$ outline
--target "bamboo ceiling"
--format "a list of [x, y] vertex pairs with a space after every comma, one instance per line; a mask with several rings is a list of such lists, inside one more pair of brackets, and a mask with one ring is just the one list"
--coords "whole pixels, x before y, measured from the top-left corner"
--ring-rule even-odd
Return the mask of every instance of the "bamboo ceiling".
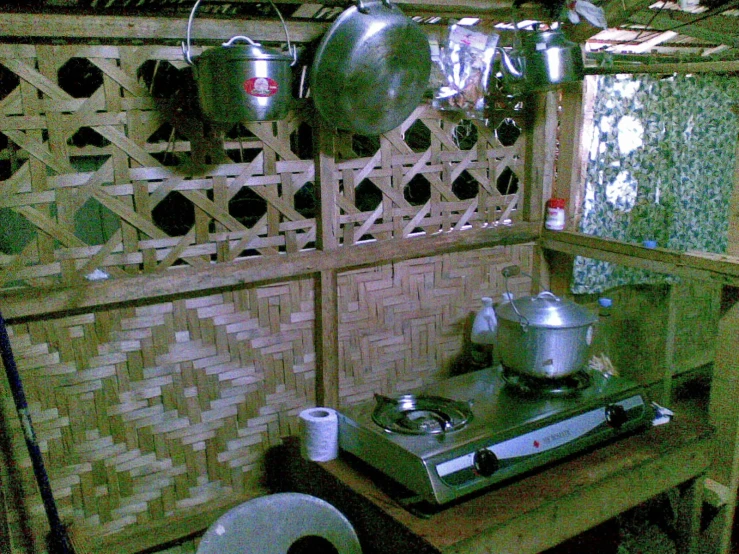
[[[586, 44], [586, 49], [602, 64], [602, 58], [659, 59], [682, 60], [686, 58], [701, 58], [710, 61], [736, 58], [739, 39], [739, 0], [594, 0], [605, 12], [609, 29], [602, 30], [584, 23], [565, 26], [573, 38]], [[187, 18], [194, 2], [190, 0], [10, 0], [4, 9], [8, 12], [62, 14], [121, 17]], [[446, 25], [451, 18], [474, 17], [481, 19], [478, 25], [485, 27], [508, 25], [512, 22], [511, 3], [506, 1], [458, 0], [401, 0], [396, 3], [406, 14], [431, 27]], [[287, 21], [328, 25], [352, 1], [316, 0], [310, 2], [282, 1], [277, 4]], [[274, 19], [273, 9], [267, 2], [255, 0], [210, 0], [199, 7], [200, 17], [231, 19]], [[535, 0], [531, 2], [516, 2], [518, 21], [532, 20], [550, 23], [554, 14], [562, 14], [563, 0]], [[9, 36], [19, 31], [11, 26], [6, 32]]]

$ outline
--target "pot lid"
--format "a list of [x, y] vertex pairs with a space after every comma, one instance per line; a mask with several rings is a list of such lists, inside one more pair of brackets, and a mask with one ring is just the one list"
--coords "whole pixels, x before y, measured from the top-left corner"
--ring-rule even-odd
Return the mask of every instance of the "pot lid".
[[259, 44], [234, 44], [227, 46], [223, 45], [205, 50], [200, 56], [200, 60], [209, 60], [216, 63], [243, 60], [266, 60], [283, 61], [291, 63], [293, 59], [291, 55], [275, 50], [261, 47]]
[[548, 328], [569, 328], [585, 326], [597, 322], [597, 316], [586, 308], [567, 300], [562, 299], [550, 292], [546, 291], [536, 296], [523, 297], [498, 306], [496, 313], [499, 319], [519, 323], [527, 321], [529, 326]]

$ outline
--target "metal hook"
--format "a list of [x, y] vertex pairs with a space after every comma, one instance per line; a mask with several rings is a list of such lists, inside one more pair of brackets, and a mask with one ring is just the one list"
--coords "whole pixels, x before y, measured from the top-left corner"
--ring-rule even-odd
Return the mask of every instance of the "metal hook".
[[[357, 0], [356, 5], [359, 12], [364, 14], [368, 14], [370, 10], [365, 4], [362, 0]], [[391, 8], [392, 7], [390, 1], [391, 0], [381, 0], [381, 3], [387, 7], [387, 8]]]

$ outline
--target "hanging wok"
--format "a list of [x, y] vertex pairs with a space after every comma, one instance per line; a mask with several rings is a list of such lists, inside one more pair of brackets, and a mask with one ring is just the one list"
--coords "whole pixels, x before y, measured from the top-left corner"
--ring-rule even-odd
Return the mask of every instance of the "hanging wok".
[[338, 128], [365, 135], [377, 135], [395, 128], [407, 118], [418, 105], [427, 86], [431, 67], [430, 49], [427, 37], [416, 22], [404, 15], [401, 10], [386, 0], [358, 0], [357, 5], [346, 9], [332, 25], [319, 43], [311, 71], [311, 92], [317, 109], [325, 120]]

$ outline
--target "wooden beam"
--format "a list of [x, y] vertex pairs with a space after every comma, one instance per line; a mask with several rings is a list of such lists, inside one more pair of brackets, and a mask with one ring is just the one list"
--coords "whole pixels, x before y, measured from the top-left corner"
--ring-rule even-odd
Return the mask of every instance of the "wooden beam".
[[221, 289], [297, 277], [305, 277], [324, 270], [344, 270], [381, 263], [387, 263], [491, 246], [531, 243], [539, 237], [539, 223], [519, 223], [514, 226], [503, 226], [440, 234], [412, 239], [396, 239], [328, 251], [312, 251], [271, 257], [268, 264], [263, 258], [205, 266], [201, 268], [177, 267], [161, 274], [145, 274], [137, 276], [62, 288], [7, 291], [0, 294], [0, 307], [6, 320], [10, 323], [57, 314], [87, 310], [103, 306], [118, 305], [143, 300], [171, 298]]
[[[619, 27], [628, 21], [631, 16], [639, 11], [648, 8], [655, 0], [607, 0], [599, 5], [604, 10], [607, 23], [610, 29], [614, 29]], [[566, 23], [564, 27], [568, 38], [576, 42], [583, 43], [593, 36], [602, 31], [603, 29], [593, 26], [584, 21], [576, 25]]]
[[[682, 35], [689, 36], [717, 44], [726, 44], [735, 47], [739, 46], [739, 38], [729, 33], [721, 33], [713, 30], [700, 18], [705, 15], [694, 16], [668, 10], [656, 14], [651, 10], [647, 10], [632, 14], [628, 20], [633, 24], [646, 25], [655, 32], [663, 32], [675, 29]], [[739, 33], [739, 24], [736, 29]]]
[[683, 74], [688, 73], [726, 73], [739, 71], [739, 61], [719, 61], [717, 62], [675, 63], [634, 64], [622, 63], [618, 63], [608, 67], [586, 67], [584, 72], [588, 75], [631, 74], [668, 74], [679, 73]]
[[[187, 19], [167, 17], [80, 16], [76, 15], [10, 13], [0, 14], [0, 37], [28, 38], [78, 38], [161, 40], [184, 40], [186, 36]], [[285, 43], [285, 32], [280, 22], [276, 20], [236, 19], [213, 19], [198, 18], [192, 28], [193, 42], [198, 43], [204, 41], [224, 41], [232, 36], [245, 35], [258, 41]], [[291, 40], [297, 43], [306, 43], [317, 39], [327, 30], [329, 22], [291, 21], [289, 27]]]
[[544, 248], [573, 255], [577, 255], [632, 267], [724, 285], [739, 286], [739, 257], [695, 251], [681, 252], [659, 248], [653, 249], [634, 244], [579, 233], [564, 231], [557, 232], [544, 230], [538, 243]]

